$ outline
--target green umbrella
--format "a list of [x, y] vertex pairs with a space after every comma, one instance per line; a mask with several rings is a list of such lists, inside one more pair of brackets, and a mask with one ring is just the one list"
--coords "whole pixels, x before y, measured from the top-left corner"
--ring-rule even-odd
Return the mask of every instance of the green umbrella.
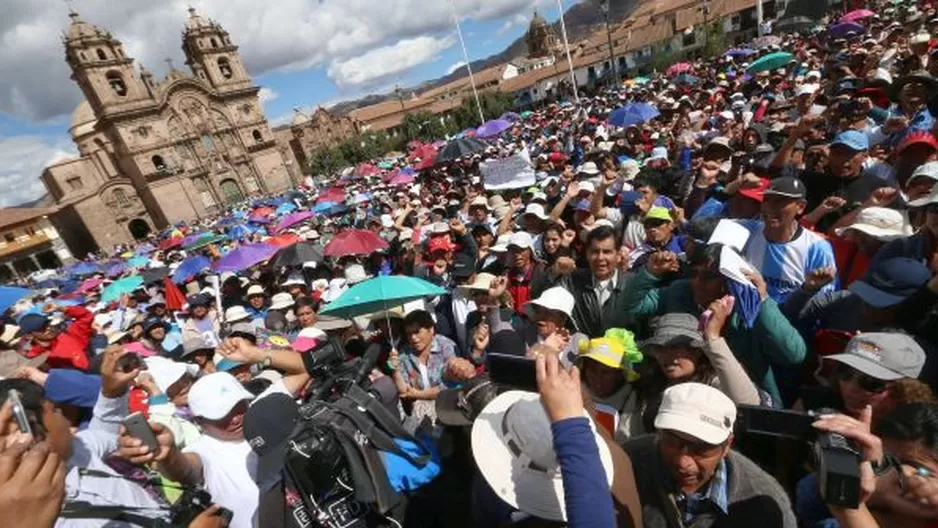
[[195, 250], [199, 249], [208, 245], [215, 244], [226, 240], [229, 238], [225, 235], [214, 234], [216, 235], [209, 235], [200, 237], [194, 241], [191, 245], [185, 247], [186, 250]]
[[101, 299], [104, 302], [109, 302], [119, 299], [121, 295], [129, 293], [143, 285], [143, 277], [139, 276], [133, 276], [120, 279], [110, 284], [103, 289]]
[[380, 276], [354, 285], [342, 294], [334, 301], [328, 304], [321, 310], [320, 314], [346, 318], [392, 309], [407, 302], [431, 296], [438, 296], [447, 294], [445, 290], [424, 280], [407, 276]]
[[751, 74], [778, 69], [783, 67], [792, 61], [794, 57], [791, 53], [783, 52], [773, 52], [754, 61], [746, 71]]
[[519, 114], [522, 119], [526, 119], [532, 115], [533, 115], [533, 112], [531, 111], [523, 111]]

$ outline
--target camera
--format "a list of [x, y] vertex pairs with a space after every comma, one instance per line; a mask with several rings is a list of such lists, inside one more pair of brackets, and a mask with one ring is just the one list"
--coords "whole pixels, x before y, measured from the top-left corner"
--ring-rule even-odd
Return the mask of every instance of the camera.
[[329, 374], [331, 370], [345, 361], [346, 357], [346, 352], [344, 347], [341, 342], [334, 337], [329, 337], [328, 340], [318, 344], [311, 350], [303, 356], [304, 365], [308, 373], [314, 377], [321, 377], [325, 374]]
[[[173, 526], [187, 526], [200, 514], [212, 505], [212, 499], [210, 494], [206, 490], [198, 488], [186, 488], [181, 496], [175, 504], [170, 508], [171, 516], [171, 521]], [[219, 508], [217, 515], [225, 520], [224, 525], [229, 525], [233, 516], [233, 512], [225, 508]]]
[[759, 435], [805, 442], [810, 444], [814, 464], [817, 468], [820, 493], [826, 504], [854, 509], [860, 505], [860, 452], [841, 434], [820, 432], [811, 425], [821, 415], [836, 413], [833, 409], [819, 409], [808, 413], [757, 406], [745, 405], [738, 405], [738, 415], [736, 429], [738, 436]]

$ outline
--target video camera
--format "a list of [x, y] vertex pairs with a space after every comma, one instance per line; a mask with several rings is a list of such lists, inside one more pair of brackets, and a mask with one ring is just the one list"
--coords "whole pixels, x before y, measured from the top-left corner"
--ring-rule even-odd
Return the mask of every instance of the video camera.
[[826, 504], [854, 509], [860, 505], [860, 453], [845, 437], [839, 434], [820, 431], [811, 426], [821, 415], [835, 413], [833, 409], [821, 409], [805, 413], [796, 411], [775, 409], [761, 406], [738, 405], [736, 428], [737, 436], [760, 435], [805, 442], [811, 445], [812, 457], [817, 468], [820, 493]]

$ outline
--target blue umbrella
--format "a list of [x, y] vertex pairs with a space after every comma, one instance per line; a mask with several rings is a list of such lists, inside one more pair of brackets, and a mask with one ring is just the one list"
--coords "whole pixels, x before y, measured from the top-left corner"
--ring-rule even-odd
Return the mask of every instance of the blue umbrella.
[[257, 230], [253, 228], [248, 224], [240, 224], [231, 228], [228, 233], [229, 237], [240, 240], [254, 233]]
[[130, 293], [144, 284], [143, 276], [132, 276], [120, 279], [106, 286], [102, 291], [101, 300], [104, 302], [110, 302], [119, 299], [121, 295]]
[[106, 266], [104, 272], [109, 277], [115, 277], [127, 271], [128, 267], [127, 263], [119, 261], [110, 263]]
[[851, 22], [842, 23], [833, 25], [828, 28], [828, 34], [831, 36], [836, 38], [843, 37], [849, 34], [861, 34], [865, 32], [865, 30], [863, 26], [859, 24]]
[[73, 265], [66, 269], [66, 273], [73, 275], [89, 275], [101, 272], [101, 267], [97, 263], [89, 262], [80, 262], [74, 265]]
[[341, 203], [337, 203], [330, 208], [328, 212], [329, 215], [335, 215], [345, 213], [348, 209], [346, 205]]
[[284, 202], [277, 206], [275, 212], [277, 215], [281, 215], [291, 213], [297, 210], [297, 206], [291, 202]]
[[207, 257], [200, 255], [189, 258], [182, 262], [172, 275], [172, 279], [174, 283], [181, 284], [187, 282], [200, 272], [209, 268], [211, 262]]
[[612, 112], [609, 117], [609, 123], [614, 126], [625, 127], [642, 124], [660, 115], [659, 111], [655, 107], [645, 103], [631, 103]]
[[135, 268], [144, 267], [149, 264], [150, 260], [148, 257], [140, 256], [136, 256], [138, 257], [133, 257], [128, 260], [128, 265]]
[[23, 298], [33, 293], [31, 290], [24, 288], [4, 286], [0, 286], [0, 312], [4, 312], [18, 301]]
[[329, 211], [333, 207], [338, 204], [335, 202], [327, 201], [316, 204], [312, 210], [315, 213], [325, 213]]
[[693, 85], [697, 83], [699, 79], [696, 76], [684, 73], [679, 75], [675, 78], [675, 83], [678, 84]]

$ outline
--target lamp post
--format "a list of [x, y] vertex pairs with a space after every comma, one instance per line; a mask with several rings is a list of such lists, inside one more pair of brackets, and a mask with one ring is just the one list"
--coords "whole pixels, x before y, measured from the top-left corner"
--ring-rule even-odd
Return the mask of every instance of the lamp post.
[[614, 82], [617, 87], [620, 83], [618, 70], [615, 61], [612, 37], [609, 19], [609, 10], [610, 12], [609, 0], [600, 0], [599, 5], [604, 17], [608, 41], [610, 62], [613, 73]]
[[702, 4], [700, 9], [702, 10], [704, 18], [704, 23], [703, 27], [704, 35], [704, 48], [703, 52], [706, 53], [706, 48], [708, 43], [709, 33], [709, 21], [710, 5], [709, 0], [703, 0]]
[[557, 0], [558, 7], [560, 15], [559, 20], [560, 20], [562, 35], [564, 42], [565, 51], [568, 63], [574, 98], [577, 105], [579, 105], [580, 100], [579, 99], [577, 83], [574, 71], [567, 35], [564, 17], [564, 8], [561, 0]]

